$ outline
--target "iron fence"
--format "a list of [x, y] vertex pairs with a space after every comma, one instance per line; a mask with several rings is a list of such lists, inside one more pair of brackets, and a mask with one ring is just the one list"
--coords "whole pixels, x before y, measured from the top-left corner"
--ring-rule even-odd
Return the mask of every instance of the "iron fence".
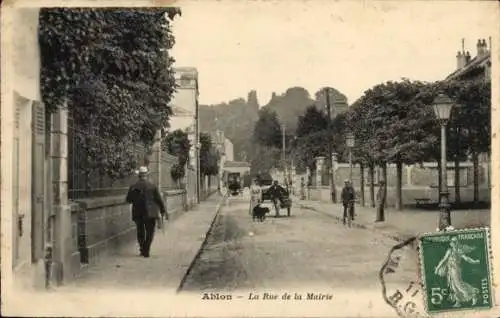
[[[136, 176], [134, 172], [141, 165], [148, 165], [149, 161], [150, 151], [145, 145], [139, 143], [131, 145], [127, 145], [126, 151], [118, 154], [108, 150], [113, 148], [109, 146], [116, 145], [118, 150], [119, 144], [109, 139], [95, 136], [95, 133], [89, 129], [83, 129], [70, 117], [68, 120], [68, 195], [70, 200], [92, 197], [98, 197], [116, 195], [123, 195], [127, 192], [128, 188], [135, 180]], [[113, 168], [114, 169], [123, 171], [120, 175], [112, 175]], [[109, 156], [113, 156], [113, 164], [110, 163]], [[128, 164], [121, 165], [121, 159]], [[88, 138], [91, 134], [93, 138]]]

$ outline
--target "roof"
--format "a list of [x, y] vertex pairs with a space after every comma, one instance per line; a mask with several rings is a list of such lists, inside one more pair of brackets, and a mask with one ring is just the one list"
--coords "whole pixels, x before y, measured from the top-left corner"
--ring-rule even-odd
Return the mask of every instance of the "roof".
[[176, 67], [172, 70], [174, 71], [174, 75], [176, 79], [181, 79], [183, 78], [197, 80], [198, 78], [198, 72], [196, 68], [192, 67]]
[[237, 168], [235, 167], [249, 168], [250, 166], [251, 165], [247, 162], [231, 161], [225, 161], [224, 164], [224, 168]]
[[491, 60], [491, 56], [490, 52], [487, 52], [486, 54], [479, 56], [474, 57], [473, 59], [462, 68], [458, 69], [446, 77], [447, 80], [452, 79], [454, 79], [460, 77], [464, 75], [475, 68], [475, 67], [482, 66]]

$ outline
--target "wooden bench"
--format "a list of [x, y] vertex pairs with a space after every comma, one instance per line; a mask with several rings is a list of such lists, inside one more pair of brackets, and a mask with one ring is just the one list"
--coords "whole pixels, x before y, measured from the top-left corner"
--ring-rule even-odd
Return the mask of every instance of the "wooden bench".
[[421, 204], [428, 203], [432, 200], [428, 198], [415, 198], [416, 205], [418, 208]]

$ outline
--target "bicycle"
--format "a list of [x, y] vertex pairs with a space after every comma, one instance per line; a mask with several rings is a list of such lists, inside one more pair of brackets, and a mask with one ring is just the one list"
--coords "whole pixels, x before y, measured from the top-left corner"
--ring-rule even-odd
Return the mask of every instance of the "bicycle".
[[354, 219], [354, 201], [349, 201], [347, 205], [347, 211], [345, 211], [346, 209], [346, 207], [344, 211], [343, 222], [345, 226], [346, 224], [346, 217], [347, 219], [347, 224], [349, 228], [352, 226], [352, 222]]

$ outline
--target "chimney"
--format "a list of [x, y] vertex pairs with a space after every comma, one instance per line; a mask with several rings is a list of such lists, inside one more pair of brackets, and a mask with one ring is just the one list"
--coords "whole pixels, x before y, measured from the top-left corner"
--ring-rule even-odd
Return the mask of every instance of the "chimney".
[[477, 56], [481, 56], [483, 52], [483, 43], [481, 43], [481, 39], [480, 39], [478, 40], [477, 41], [477, 45], [476, 43], [477, 51]]
[[467, 51], [465, 55], [465, 65], [467, 65], [471, 60], [471, 56], [469, 51]]
[[477, 45], [477, 55], [478, 57], [483, 55], [484, 51], [483, 41], [480, 39], [479, 38], [476, 47]]
[[456, 56], [457, 60], [457, 69], [460, 69], [464, 67], [465, 65], [465, 54], [462, 54], [462, 52], [458, 51]]
[[487, 54], [488, 52], [488, 46], [486, 40], [487, 39], [484, 39], [482, 40], [483, 54]]

